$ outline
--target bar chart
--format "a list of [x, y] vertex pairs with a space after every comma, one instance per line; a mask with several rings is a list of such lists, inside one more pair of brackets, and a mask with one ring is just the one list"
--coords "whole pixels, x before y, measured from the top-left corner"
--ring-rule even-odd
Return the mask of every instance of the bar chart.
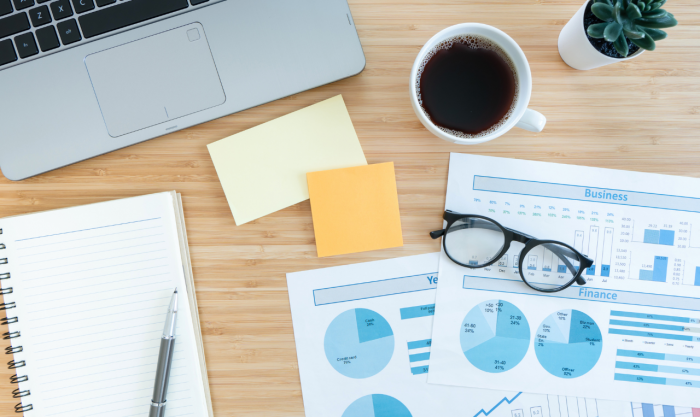
[[675, 236], [675, 230], [661, 229], [657, 230], [653, 229], [644, 229], [643, 243], [652, 244], [656, 244], [670, 246], [674, 246]]
[[700, 417], [700, 408], [692, 408], [678, 407], [663, 405], [657, 405], [645, 403], [632, 403], [632, 409], [633, 417]]
[[[639, 279], [646, 281], [662, 282], [666, 282], [667, 277], [668, 265], [668, 257], [659, 256], [655, 256], [654, 259], [653, 264], [649, 265], [643, 265], [642, 269], [639, 270]], [[650, 269], [644, 269], [645, 266]]]
[[700, 342], [700, 313], [695, 317], [649, 314], [628, 311], [612, 310], [608, 334], [624, 336], [623, 340], [631, 346], [653, 347], [658, 350], [638, 349], [616, 349], [615, 381], [674, 386], [689, 388], [700, 388], [700, 356], [688, 354], [680, 354], [675, 342], [684, 342], [678, 346], [685, 351], [694, 352], [697, 347], [694, 342]]

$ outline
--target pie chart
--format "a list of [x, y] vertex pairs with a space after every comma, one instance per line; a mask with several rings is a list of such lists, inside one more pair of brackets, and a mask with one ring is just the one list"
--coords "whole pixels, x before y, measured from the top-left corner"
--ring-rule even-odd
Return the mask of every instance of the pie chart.
[[345, 311], [336, 317], [330, 324], [326, 332], [324, 342], [325, 354], [331, 366], [343, 375], [352, 378], [365, 378], [378, 374], [389, 362], [394, 352], [394, 335], [390, 325], [385, 318], [378, 313], [368, 309], [358, 308]]
[[362, 397], [351, 404], [342, 415], [342, 417], [412, 417], [412, 415], [403, 403], [391, 396], [380, 394], [373, 394]]
[[489, 300], [478, 305], [468, 312], [462, 324], [460, 339], [462, 350], [471, 364], [483, 371], [493, 373], [505, 372], [516, 366], [524, 357], [528, 350], [530, 342], [530, 331], [528, 322], [523, 313], [515, 306], [507, 301], [499, 300]]
[[535, 341], [535, 353], [541, 365], [552, 375], [563, 378], [574, 378], [582, 376], [591, 370], [597, 364], [602, 352], [602, 333], [594, 320], [583, 312], [576, 310], [561, 310], [547, 317], [542, 323], [538, 329]]

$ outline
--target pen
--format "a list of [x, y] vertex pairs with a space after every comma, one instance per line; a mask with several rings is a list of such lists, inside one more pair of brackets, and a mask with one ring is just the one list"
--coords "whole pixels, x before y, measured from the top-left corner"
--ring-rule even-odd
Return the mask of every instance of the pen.
[[157, 366], [153, 396], [149, 417], [161, 417], [165, 416], [166, 397], [170, 374], [172, 359], [174, 352], [177, 311], [178, 293], [176, 288], [173, 294], [165, 321], [165, 326], [161, 340], [159, 357]]

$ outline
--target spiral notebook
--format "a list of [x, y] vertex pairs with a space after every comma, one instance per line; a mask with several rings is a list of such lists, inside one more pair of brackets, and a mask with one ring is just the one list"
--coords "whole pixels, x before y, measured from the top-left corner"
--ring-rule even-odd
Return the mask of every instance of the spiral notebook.
[[180, 303], [177, 327], [177, 339], [167, 400], [166, 417], [213, 416], [180, 196], [174, 191], [46, 212], [0, 219], [0, 279], [4, 299], [0, 307], [7, 314], [0, 324], [9, 326], [3, 341], [11, 343], [4, 351], [13, 357], [8, 366], [17, 370], [11, 380], [18, 387], [10, 394], [19, 399], [15, 410], [27, 416], [88, 416], [123, 417], [147, 415], [152, 393], [161, 336], [168, 305], [174, 288], [187, 293], [188, 303]]

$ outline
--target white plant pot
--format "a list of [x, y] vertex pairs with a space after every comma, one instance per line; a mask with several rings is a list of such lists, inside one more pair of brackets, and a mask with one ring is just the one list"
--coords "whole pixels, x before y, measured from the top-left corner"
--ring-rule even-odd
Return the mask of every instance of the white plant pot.
[[640, 48], [637, 52], [625, 58], [613, 58], [605, 55], [597, 50], [588, 40], [583, 21], [584, 14], [589, 1], [586, 1], [583, 5], [564, 27], [561, 32], [558, 41], [558, 49], [561, 57], [566, 64], [576, 69], [583, 70], [587, 70], [635, 58], [645, 51]]

